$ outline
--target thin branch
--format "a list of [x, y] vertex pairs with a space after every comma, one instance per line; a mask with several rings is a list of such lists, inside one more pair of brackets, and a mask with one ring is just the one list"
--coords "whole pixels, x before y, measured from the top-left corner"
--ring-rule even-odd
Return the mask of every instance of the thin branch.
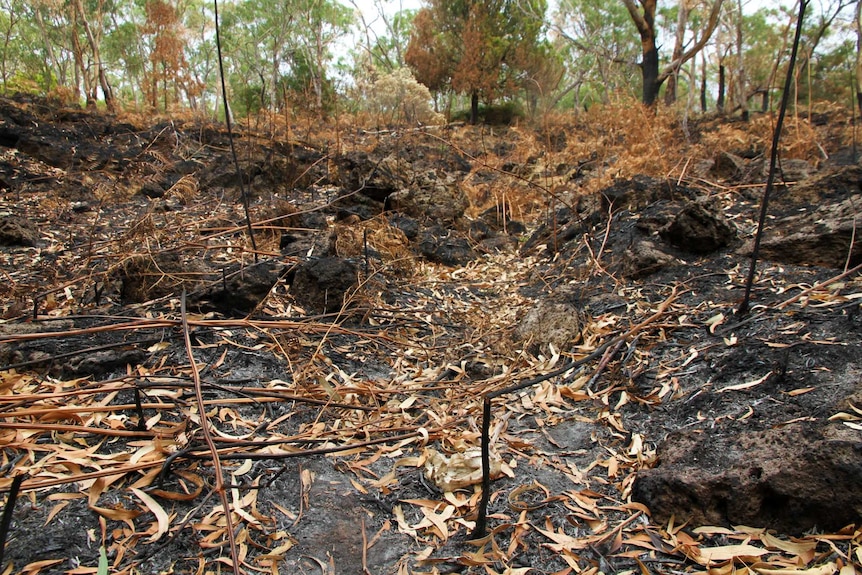
[[219, 454], [211, 434], [206, 414], [206, 406], [203, 396], [200, 376], [192, 348], [189, 325], [186, 310], [186, 295], [184, 290], [181, 297], [181, 314], [183, 337], [186, 351], [190, 362], [190, 366], [201, 429], [212, 458], [216, 482], [214, 490], [218, 492], [223, 506], [225, 521], [225, 530], [230, 549], [233, 571], [235, 575], [240, 575], [239, 555], [236, 542], [231, 515], [231, 509], [225, 486], [222, 466], [220, 461]]
[[799, 11], [795, 36], [789, 63], [778, 117], [773, 136], [770, 158], [770, 163], [766, 186], [762, 200], [757, 230], [755, 236], [750, 265], [743, 300], [738, 309], [738, 315], [744, 315], [749, 311], [750, 296], [756, 272], [756, 266], [768, 209], [769, 198], [772, 191], [775, 178], [778, 155], [778, 147], [792, 85], [795, 63], [797, 57], [805, 12], [809, 0], [800, 0]]

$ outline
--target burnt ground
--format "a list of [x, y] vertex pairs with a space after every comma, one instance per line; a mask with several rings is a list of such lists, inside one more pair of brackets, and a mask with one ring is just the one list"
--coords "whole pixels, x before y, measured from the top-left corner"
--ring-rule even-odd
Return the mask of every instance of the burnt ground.
[[[7, 536], [3, 567], [12, 573], [96, 573], [102, 549], [110, 573], [230, 573], [232, 560], [221, 493], [229, 500], [236, 553], [246, 573], [677, 573], [786, 570], [844, 574], [862, 571], [862, 419], [859, 210], [861, 171], [848, 144], [852, 127], [837, 111], [789, 127], [749, 312], [738, 314], [764, 184], [769, 118], [743, 124], [714, 119], [688, 124], [621, 110], [529, 127], [451, 127], [372, 133], [354, 127], [286, 132], [240, 127], [236, 140], [256, 241], [248, 237], [239, 182], [223, 127], [198, 118], [112, 117], [21, 99], [0, 101], [0, 229], [3, 272], [0, 335], [0, 488], [8, 495], [13, 476], [24, 476]], [[536, 384], [492, 400], [492, 495], [486, 538], [469, 542], [479, 499], [477, 470], [483, 395], [531, 380]], [[202, 432], [202, 419], [212, 432], [218, 463]]]

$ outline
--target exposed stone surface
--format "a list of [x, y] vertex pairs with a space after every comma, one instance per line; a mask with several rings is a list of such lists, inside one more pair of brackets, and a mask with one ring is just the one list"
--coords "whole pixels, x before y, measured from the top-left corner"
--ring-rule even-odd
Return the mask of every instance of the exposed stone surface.
[[280, 238], [279, 246], [281, 253], [288, 256], [309, 257], [319, 257], [322, 255], [328, 254], [332, 239], [332, 235], [331, 231], [314, 231], [298, 230], [283, 233]]
[[566, 349], [580, 340], [584, 319], [583, 304], [580, 300], [579, 291], [576, 287], [567, 285], [559, 288], [545, 297], [537, 300], [534, 307], [529, 310], [520, 321], [513, 334], [516, 341], [523, 341], [528, 343], [536, 349], [541, 349], [551, 343], [558, 351]]
[[693, 202], [686, 205], [677, 215], [666, 230], [662, 230], [662, 237], [681, 249], [696, 254], [705, 254], [727, 246], [736, 236], [736, 229], [728, 222], [719, 209], [697, 202]]
[[451, 266], [463, 265], [476, 258], [476, 254], [473, 250], [468, 239], [462, 236], [457, 232], [448, 230], [438, 225], [420, 232], [418, 240], [418, 248], [421, 254], [431, 261]]
[[654, 242], [647, 240], [643, 240], [635, 243], [623, 253], [621, 270], [626, 277], [633, 279], [641, 278], [657, 272], [669, 266], [682, 263], [680, 260], [658, 248]]
[[524, 234], [528, 228], [520, 221], [511, 219], [507, 214], [503, 214], [499, 209], [493, 207], [486, 210], [479, 215], [479, 221], [483, 222], [491, 231], [506, 233], [512, 235], [517, 235]]
[[634, 211], [645, 207], [660, 200], [680, 200], [694, 198], [692, 191], [669, 180], [662, 180], [646, 176], [639, 175], [629, 179], [622, 179], [615, 181], [613, 185], [601, 191], [601, 195], [604, 199], [604, 208], [612, 207], [614, 211], [622, 209]]
[[291, 291], [298, 302], [316, 312], [333, 313], [340, 311], [346, 302], [347, 296], [356, 288], [358, 279], [358, 270], [355, 264], [346, 259], [337, 257], [325, 257], [301, 263], [292, 275]]
[[[862, 204], [862, 195], [858, 194], [836, 204], [825, 205], [810, 213], [782, 218], [770, 225], [761, 243], [760, 252], [762, 258], [780, 262], [841, 268], [847, 263], [852, 267], [862, 262], [862, 244], [859, 240], [862, 235], [862, 220], [859, 216], [859, 209]], [[744, 253], [750, 253], [752, 243], [748, 243], [744, 249]]]
[[836, 423], [821, 427], [801, 424], [727, 436], [682, 431], [669, 436], [658, 448], [658, 467], [640, 471], [633, 487], [633, 498], [649, 507], [656, 522], [665, 524], [673, 514], [677, 523], [689, 521], [696, 525], [735, 525], [768, 526], [781, 532], [799, 534], [813, 528], [836, 530], [856, 521], [862, 515], [862, 437], [858, 432]]
[[364, 152], [351, 152], [342, 156], [339, 160], [339, 169], [341, 176], [342, 186], [349, 192], [358, 192], [379, 202], [383, 202], [389, 195], [407, 186], [413, 178], [412, 174], [404, 172], [410, 167], [394, 155], [390, 155], [382, 158], [373, 158]]
[[38, 231], [31, 223], [26, 220], [9, 216], [0, 218], [0, 245], [11, 246], [20, 246], [31, 247], [35, 246], [39, 236]]
[[195, 305], [204, 311], [215, 311], [227, 317], [242, 317], [254, 311], [264, 300], [278, 280], [283, 267], [278, 261], [268, 260], [230, 272], [226, 272], [224, 281], [217, 281], [202, 294], [196, 298]]
[[[776, 181], [793, 182], [803, 180], [807, 178], [814, 172], [814, 168], [809, 162], [805, 160], [789, 158], [780, 161], [776, 167]], [[769, 161], [764, 161], [763, 174], [764, 180], [768, 176], [769, 168]]]
[[709, 175], [727, 181], [736, 181], [742, 179], [748, 168], [744, 159], [732, 153], [724, 151], [720, 151], [713, 157], [713, 163], [709, 170]]
[[436, 224], [445, 225], [451, 225], [463, 216], [464, 212], [469, 205], [469, 200], [455, 179], [451, 177], [440, 178], [434, 171], [418, 174], [415, 182], [408, 188], [402, 189], [390, 195], [388, 200], [390, 208], [414, 218], [430, 220]]

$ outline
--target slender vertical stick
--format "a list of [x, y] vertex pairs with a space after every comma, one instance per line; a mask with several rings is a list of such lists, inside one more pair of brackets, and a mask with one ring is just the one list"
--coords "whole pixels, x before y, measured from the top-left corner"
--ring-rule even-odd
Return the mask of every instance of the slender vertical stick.
[[475, 527], [471, 535], [472, 539], [479, 539], [485, 536], [486, 532], [487, 515], [487, 511], [490, 495], [490, 431], [491, 409], [492, 394], [487, 394], [483, 400], [483, 414], [481, 436], [481, 460], [483, 473], [482, 476], [482, 490]]
[[193, 353], [187, 314], [186, 309], [186, 293], [184, 289], [181, 298], [181, 318], [184, 344], [190, 363], [190, 369], [194, 387], [195, 396], [203, 437], [211, 453], [216, 481], [214, 491], [219, 494], [225, 514], [225, 529], [231, 555], [231, 559], [234, 575], [241, 575], [240, 562], [231, 516], [231, 507], [226, 491], [223, 471], [217, 448], [212, 437], [206, 415], [206, 405], [203, 397], [200, 376]]
[[223, 102], [225, 113], [225, 120], [231, 152], [239, 183], [248, 233], [252, 246], [255, 264], [258, 262], [258, 253], [255, 239], [250, 217], [249, 200], [241, 169], [236, 152], [232, 130], [232, 126], [227, 96], [222, 54], [221, 47], [217, 0], [213, 0], [217, 51]]
[[0, 523], [0, 572], [2, 572], [3, 561], [5, 552], [5, 546], [12, 520], [15, 505], [21, 484], [25, 478], [25, 474], [20, 474], [13, 477]]
[[758, 225], [755, 237], [748, 277], [746, 282], [744, 298], [738, 309], [738, 315], [745, 315], [749, 309], [750, 295], [754, 280], [758, 255], [767, 213], [769, 200], [774, 184], [779, 142], [786, 111], [801, 34], [804, 14], [809, 0], [800, 0], [799, 11], [794, 41], [788, 67], [778, 118], [773, 136], [770, 159], [770, 163], [766, 186], [762, 199]]

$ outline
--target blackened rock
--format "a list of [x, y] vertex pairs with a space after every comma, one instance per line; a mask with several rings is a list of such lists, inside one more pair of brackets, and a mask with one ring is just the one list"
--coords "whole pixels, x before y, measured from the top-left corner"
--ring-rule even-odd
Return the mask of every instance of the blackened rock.
[[348, 298], [356, 288], [358, 284], [358, 268], [354, 263], [347, 259], [336, 257], [325, 257], [305, 262], [299, 266], [294, 273], [291, 289], [297, 302], [317, 312], [326, 313], [335, 313], [343, 309], [348, 302]]
[[402, 231], [407, 239], [411, 241], [415, 240], [418, 237], [420, 228], [419, 223], [416, 219], [398, 213], [394, 213], [389, 218], [389, 224]]
[[[552, 246], [559, 246], [589, 231], [590, 227], [594, 222], [588, 222], [581, 218], [580, 212], [566, 207], [560, 209], [537, 228], [521, 248], [521, 253], [528, 253], [532, 250], [544, 244], [550, 252]], [[597, 209], [596, 214], [601, 213]]]
[[[370, 158], [365, 152], [350, 152], [339, 158], [339, 172], [341, 176], [342, 187], [351, 192], [356, 191], [369, 198], [382, 203], [391, 194], [408, 185], [411, 181], [413, 176], [409, 162], [399, 159], [395, 154], [382, 158]], [[350, 198], [355, 201], [353, 197], [354, 193]]]
[[300, 214], [300, 226], [304, 228], [313, 229], [325, 229], [328, 225], [325, 215], [317, 210], [312, 212], [304, 213]]
[[[760, 246], [760, 257], [773, 261], [803, 265], [829, 267], [840, 269], [847, 265], [852, 267], [862, 263], [862, 245], [857, 239], [862, 231], [862, 223], [857, 215], [862, 196], [857, 195], [835, 204], [827, 204], [811, 212], [780, 218], [772, 222]], [[748, 242], [740, 251], [747, 255], [751, 253], [753, 242]]]
[[482, 253], [505, 253], [517, 250], [518, 243], [516, 239], [504, 234], [496, 234], [484, 239], [479, 243], [476, 249]]
[[267, 260], [226, 273], [224, 281], [218, 281], [200, 296], [195, 298], [197, 307], [203, 312], [214, 311], [228, 317], [243, 317], [251, 313], [262, 303], [279, 279], [283, 266], [277, 261]]
[[460, 219], [469, 205], [469, 200], [458, 182], [452, 177], [440, 178], [433, 170], [417, 175], [413, 184], [390, 195], [388, 201], [391, 209], [418, 219], [427, 220], [444, 225], [451, 225]]
[[505, 231], [510, 235], [522, 235], [527, 232], [527, 228], [525, 224], [520, 221], [516, 220], [508, 220], [505, 227]]
[[144, 196], [151, 199], [162, 198], [165, 194], [165, 189], [159, 184], [155, 182], [145, 182], [141, 187], [139, 193]]
[[467, 238], [456, 235], [438, 226], [422, 231], [419, 240], [419, 252], [430, 261], [440, 263], [449, 266], [462, 266], [476, 258], [476, 254]]
[[709, 171], [710, 175], [726, 181], [736, 181], [741, 180], [746, 173], [748, 169], [746, 162], [743, 158], [734, 154], [724, 151], [717, 152], [713, 159], [713, 164]]
[[513, 235], [520, 235], [526, 233], [526, 227], [522, 222], [505, 217], [495, 206], [486, 210], [479, 215], [479, 220], [483, 222], [491, 229], [497, 232], [504, 232]]
[[696, 195], [694, 191], [686, 187], [678, 185], [673, 181], [657, 179], [642, 175], [637, 175], [630, 179], [618, 179], [610, 186], [600, 192], [602, 199], [601, 210], [605, 212], [611, 208], [615, 211], [622, 209], [632, 211], [637, 211], [659, 200], [679, 200], [692, 199]]
[[727, 221], [718, 209], [709, 207], [700, 203], [688, 203], [676, 217], [667, 229], [660, 232], [663, 238], [681, 249], [696, 254], [706, 254], [727, 246], [736, 238], [736, 231], [733, 225]]
[[286, 232], [280, 237], [279, 248], [282, 254], [289, 256], [308, 257], [324, 255], [329, 253], [333, 233], [328, 230], [326, 231], [296, 231]]
[[633, 485], [632, 499], [650, 507], [653, 521], [661, 525], [674, 516], [680, 523], [689, 522], [693, 525], [739, 525], [764, 526], [789, 534], [800, 534], [815, 527], [831, 532], [858, 521], [862, 514], [862, 443], [856, 432], [835, 423], [824, 426], [815, 424], [797, 425], [727, 436], [684, 431], [671, 434], [658, 448], [659, 464], [654, 468], [640, 471]]
[[627, 277], [633, 279], [639, 279], [657, 272], [669, 266], [681, 263], [678, 259], [658, 248], [655, 243], [648, 240], [642, 240], [636, 242], [624, 252], [621, 264], [621, 272]]
[[35, 227], [27, 220], [7, 216], [0, 219], [0, 245], [33, 247], [36, 245], [39, 235]]
[[495, 231], [490, 228], [490, 226], [481, 220], [475, 220], [470, 222], [469, 233], [471, 239], [478, 242], [495, 235]]

